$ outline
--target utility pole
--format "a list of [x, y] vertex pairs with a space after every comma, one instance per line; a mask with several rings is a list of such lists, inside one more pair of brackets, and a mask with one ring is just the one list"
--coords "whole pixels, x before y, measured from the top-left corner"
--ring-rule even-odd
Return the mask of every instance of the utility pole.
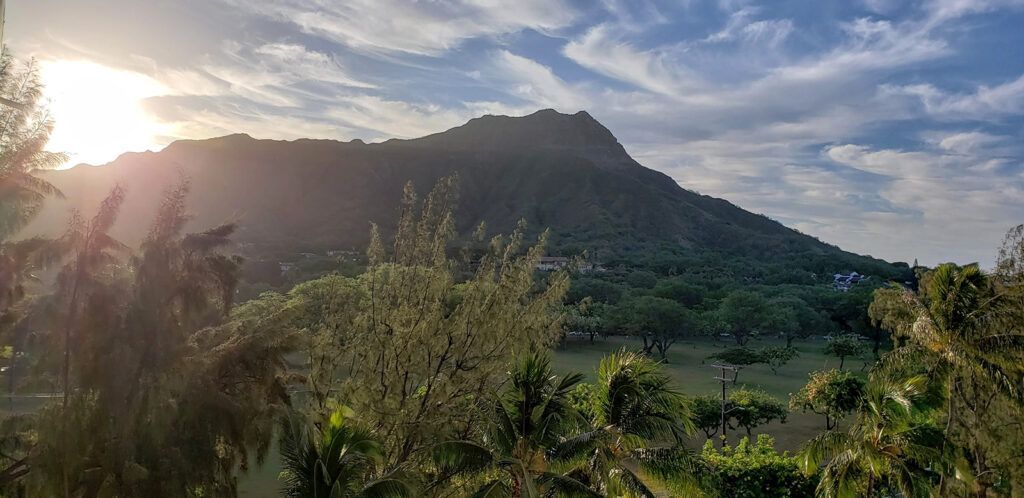
[[727, 429], [727, 411], [726, 407], [727, 397], [727, 384], [731, 383], [735, 385], [740, 367], [735, 365], [717, 362], [710, 366], [720, 371], [714, 379], [720, 382], [721, 386], [721, 444], [724, 449], [726, 443]]

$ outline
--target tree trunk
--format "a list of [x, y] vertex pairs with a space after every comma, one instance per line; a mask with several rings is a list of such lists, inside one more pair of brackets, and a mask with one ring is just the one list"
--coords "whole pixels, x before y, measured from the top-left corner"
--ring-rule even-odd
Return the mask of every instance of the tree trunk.
[[667, 364], [667, 351], [670, 347], [670, 343], [666, 340], [660, 339], [655, 339], [654, 342], [658, 350], [660, 356], [663, 361]]
[[840, 364], [839, 369], [842, 370], [844, 369], [845, 356], [841, 356], [840, 359]]
[[652, 350], [654, 346], [653, 342], [650, 342], [647, 334], [642, 336], [643, 344], [643, 353], [646, 355], [650, 355]]

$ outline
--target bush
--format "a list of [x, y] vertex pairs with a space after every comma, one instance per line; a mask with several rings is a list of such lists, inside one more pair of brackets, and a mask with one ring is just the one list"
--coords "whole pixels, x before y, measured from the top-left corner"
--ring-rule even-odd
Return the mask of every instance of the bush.
[[816, 485], [816, 477], [808, 478], [800, 472], [796, 459], [785, 453], [780, 454], [774, 448], [774, 441], [769, 435], [758, 435], [756, 442], [752, 446], [749, 439], [745, 437], [734, 447], [727, 446], [721, 450], [716, 450], [710, 440], [706, 442], [702, 452], [702, 457], [709, 467], [711, 476], [709, 484], [720, 497], [738, 498], [813, 498]]

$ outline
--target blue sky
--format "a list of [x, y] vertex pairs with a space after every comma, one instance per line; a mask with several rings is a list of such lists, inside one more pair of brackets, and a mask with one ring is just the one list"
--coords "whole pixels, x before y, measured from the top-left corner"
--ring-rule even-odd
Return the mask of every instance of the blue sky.
[[[843, 2], [482, 0], [280, 0], [268, 3], [244, 0], [13, 0], [8, 7], [6, 42], [20, 55], [32, 55], [55, 67], [73, 60], [117, 72], [100, 80], [125, 86], [112, 97], [132, 95], [145, 115], [145, 132], [122, 148], [158, 148], [177, 138], [200, 138], [244, 131], [258, 138], [324, 138], [377, 140], [438, 132], [485, 113], [519, 115], [548, 107], [571, 113], [583, 108], [607, 126], [640, 163], [669, 174], [684, 187], [726, 199], [849, 250], [901, 261], [992, 263], [998, 243], [1009, 226], [1024, 222], [1024, 0], [870, 0]], [[66, 81], [78, 69], [52, 70]], [[122, 122], [140, 117], [129, 108]]]

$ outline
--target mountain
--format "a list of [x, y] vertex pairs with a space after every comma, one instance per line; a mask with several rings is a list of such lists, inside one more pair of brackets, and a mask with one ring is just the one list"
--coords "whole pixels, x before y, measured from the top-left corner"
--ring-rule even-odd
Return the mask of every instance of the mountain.
[[304, 139], [292, 141], [258, 140], [245, 135], [175, 142], [159, 152], [127, 153], [104, 167], [82, 165], [45, 176], [65, 192], [67, 201], [52, 201], [26, 232], [58, 234], [71, 206], [90, 213], [113, 184], [120, 183], [129, 193], [115, 235], [131, 243], [143, 237], [159, 201], [161, 190], [184, 175], [193, 185], [189, 201], [195, 229], [235, 219], [241, 226], [237, 239], [251, 247], [280, 252], [359, 248], [366, 244], [371, 220], [388, 229], [395, 219], [403, 185], [410, 180], [422, 194], [440, 177], [457, 172], [460, 178], [459, 229], [465, 234], [483, 220], [491, 233], [510, 232], [521, 217], [533, 228], [552, 228], [555, 252], [587, 250], [599, 260], [653, 247], [794, 261], [806, 255], [841, 258], [846, 266], [886, 264], [878, 260], [855, 256], [723, 200], [688, 191], [662, 173], [644, 167], [632, 159], [610, 131], [584, 111], [569, 115], [546, 109], [524, 117], [484, 116], [447, 131], [411, 140], [389, 140], [382, 143]]

